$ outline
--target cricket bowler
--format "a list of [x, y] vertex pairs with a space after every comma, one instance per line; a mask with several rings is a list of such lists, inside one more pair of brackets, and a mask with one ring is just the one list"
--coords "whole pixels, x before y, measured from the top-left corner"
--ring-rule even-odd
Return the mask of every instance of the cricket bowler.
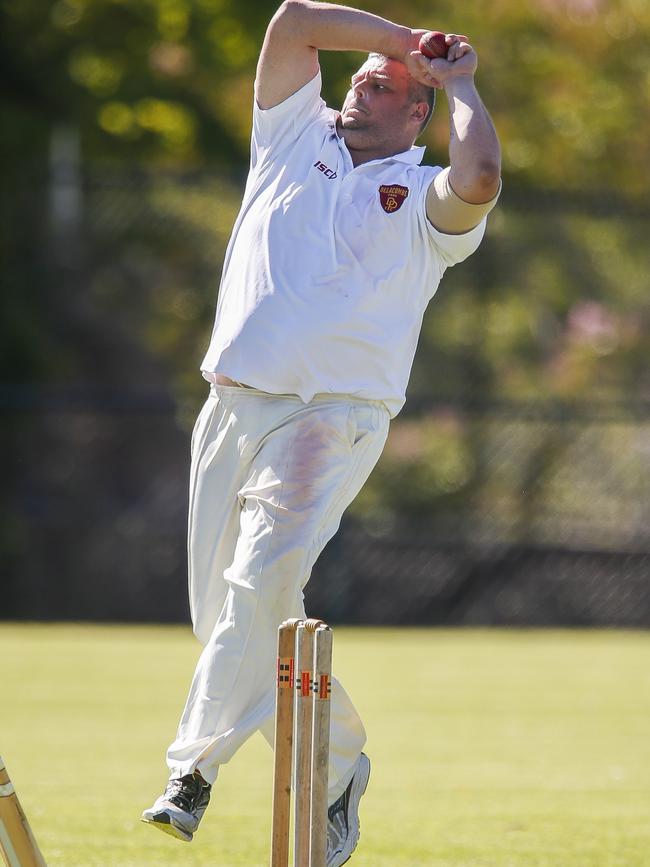
[[[221, 766], [258, 730], [273, 744], [277, 626], [287, 618], [305, 618], [303, 592], [317, 557], [339, 526], [343, 512], [361, 489], [383, 450], [391, 420], [402, 407], [424, 313], [446, 270], [477, 251], [500, 190], [500, 149], [495, 129], [475, 87], [477, 56], [466, 37], [446, 34], [447, 57], [429, 59], [418, 49], [424, 30], [414, 30], [360, 10], [308, 0], [285, 0], [268, 25], [256, 72], [249, 176], [225, 257], [212, 338], [201, 368], [210, 390], [192, 434], [188, 541], [190, 606], [194, 632], [203, 646], [177, 732], [166, 754], [170, 778], [165, 792], [141, 818], [181, 840], [190, 842], [206, 809]], [[339, 867], [349, 859], [359, 840], [359, 804], [371, 773], [362, 721], [341, 684], [334, 680], [332, 694], [327, 867]], [[328, 107], [321, 97], [320, 51], [362, 51], [341, 110]], [[421, 165], [425, 149], [414, 144], [430, 119], [438, 89], [444, 89], [449, 108], [449, 167]]]

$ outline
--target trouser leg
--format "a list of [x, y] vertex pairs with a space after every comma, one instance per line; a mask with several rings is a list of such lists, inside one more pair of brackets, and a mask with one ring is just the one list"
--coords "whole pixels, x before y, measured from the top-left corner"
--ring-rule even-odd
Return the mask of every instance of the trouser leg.
[[[386, 414], [374, 405], [325, 404], [296, 408], [295, 402], [286, 401], [282, 416], [268, 419], [266, 433], [250, 443], [250, 471], [238, 494], [242, 507], [239, 519], [239, 533], [232, 563], [223, 574], [228, 589], [223, 607], [198, 663], [177, 737], [167, 754], [172, 775], [182, 775], [198, 767], [210, 783], [216, 778], [217, 770], [255, 730], [262, 728], [268, 738], [273, 723], [275, 658], [278, 623], [290, 616], [303, 616], [302, 592], [314, 561], [339, 524], [342, 513], [363, 484], [382, 450], [387, 430]], [[365, 739], [364, 727], [345, 692], [337, 683], [333, 689], [330, 779], [333, 793], [347, 782]], [[276, 413], [282, 402], [261, 397], [265, 414]]]
[[237, 420], [231, 404], [231, 393], [223, 388], [220, 393], [212, 389], [209, 397], [199, 415], [192, 436], [188, 522], [188, 589], [193, 630], [203, 646], [207, 643], [225, 602], [227, 587], [223, 579], [224, 571], [232, 562], [239, 532], [241, 506], [238, 493], [247, 470], [241, 458]]

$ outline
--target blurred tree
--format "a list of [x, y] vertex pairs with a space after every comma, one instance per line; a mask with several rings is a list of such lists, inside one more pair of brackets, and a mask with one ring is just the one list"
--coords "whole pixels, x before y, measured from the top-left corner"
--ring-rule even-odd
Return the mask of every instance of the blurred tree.
[[[6, 311], [0, 329], [5, 379], [31, 381], [88, 378], [117, 383], [138, 365], [144, 380], [164, 374], [185, 399], [198, 397], [203, 384], [194, 372], [210, 328], [220, 265], [246, 168], [255, 64], [266, 26], [277, 5], [273, 0], [3, 0], [0, 6], [1, 181], [0, 248], [6, 263], [2, 283]], [[504, 152], [504, 192], [479, 255], [447, 276], [425, 324], [410, 388], [411, 412], [434, 399], [452, 408], [417, 421], [405, 419], [373, 484], [393, 509], [436, 510], [485, 490], [486, 442], [466, 412], [495, 401], [647, 401], [650, 395], [647, 206], [650, 176], [645, 168], [650, 137], [650, 5], [644, 0], [505, 0], [493, 3], [410, 0], [363, 0], [357, 5], [410, 25], [468, 33], [480, 56], [479, 87], [500, 131]], [[52, 144], [61, 126], [79, 133], [83, 203], [75, 238], [55, 239], [52, 226]], [[333, 106], [341, 102], [358, 55], [322, 53], [326, 97]], [[431, 161], [445, 163], [448, 130], [443, 100], [425, 138]], [[552, 454], [564, 445], [542, 438], [532, 450], [526, 475], [552, 465]], [[413, 485], [400, 486], [406, 472]]]
[[[232, 0], [43, 0], [3, 1], [1, 22], [3, 111], [6, 120], [3, 150], [37, 148], [36, 128], [65, 120], [80, 127], [85, 157], [191, 165], [197, 162], [240, 167], [245, 160], [249, 127], [252, 78], [265, 27], [277, 4], [269, 0], [240, 4]], [[443, 0], [432, 10], [428, 2], [413, 0], [407, 5], [390, 0], [362, 1], [358, 5], [414, 26], [430, 26], [469, 33], [481, 57], [480, 84], [503, 137], [508, 179], [535, 186], [574, 190], [617, 190], [641, 201], [649, 186], [648, 172], [643, 172], [650, 130], [647, 102], [650, 95], [649, 56], [650, 7], [642, 0], [503, 0], [486, 6], [476, 0], [462, 5]], [[353, 57], [326, 54], [327, 93], [334, 101], [342, 98]], [[432, 127], [428, 140], [443, 150], [446, 136], [443, 123]]]

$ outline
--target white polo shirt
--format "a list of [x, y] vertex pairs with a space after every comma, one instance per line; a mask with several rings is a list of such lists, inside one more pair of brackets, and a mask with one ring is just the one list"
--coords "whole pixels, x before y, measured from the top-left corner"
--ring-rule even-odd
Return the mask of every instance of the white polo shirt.
[[251, 164], [242, 204], [226, 253], [211, 344], [200, 368], [208, 381], [216, 372], [270, 393], [294, 393], [307, 403], [318, 393], [341, 393], [384, 402], [392, 416], [402, 408], [424, 312], [446, 268], [466, 259], [480, 245], [486, 221], [464, 235], [446, 235], [433, 228], [426, 215], [425, 203], [428, 186], [441, 167], [420, 166], [425, 149], [421, 147], [354, 167], [345, 143], [336, 132], [337, 113], [320, 98], [321, 73], [279, 105], [263, 111], [254, 105]]

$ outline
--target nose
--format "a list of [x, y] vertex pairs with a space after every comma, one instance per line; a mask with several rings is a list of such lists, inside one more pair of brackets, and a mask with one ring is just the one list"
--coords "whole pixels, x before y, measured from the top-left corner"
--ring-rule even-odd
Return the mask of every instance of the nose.
[[365, 99], [366, 94], [365, 82], [361, 81], [356, 83], [353, 88], [353, 92], [355, 96], [359, 99]]

